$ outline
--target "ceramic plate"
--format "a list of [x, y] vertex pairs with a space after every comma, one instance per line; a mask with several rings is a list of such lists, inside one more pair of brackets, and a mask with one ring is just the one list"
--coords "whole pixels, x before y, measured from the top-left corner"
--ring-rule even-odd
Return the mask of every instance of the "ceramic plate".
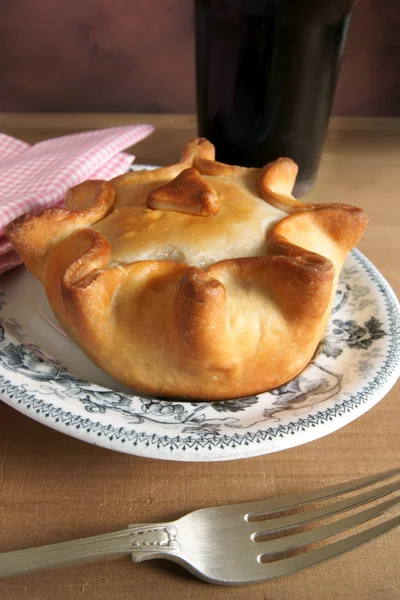
[[60, 329], [50, 309], [41, 285], [22, 267], [2, 276], [0, 298], [0, 398], [21, 412], [50, 427], [93, 444], [127, 453], [155, 458], [188, 461], [216, 461], [238, 459], [278, 451], [309, 442], [341, 428], [374, 406], [395, 383], [400, 371], [400, 309], [394, 293], [377, 269], [355, 249], [348, 258], [342, 271], [334, 305], [326, 333], [311, 362], [297, 378], [272, 391], [236, 400], [206, 403], [140, 396], [124, 388], [96, 367]]
[[207, 403], [194, 403], [134, 395], [100, 371], [60, 329], [52, 314], [41, 286], [23, 267], [2, 276], [0, 298], [0, 397], [14, 408], [55, 429], [91, 443], [128, 453], [156, 458], [192, 461], [212, 461], [236, 459], [278, 451], [311, 441], [339, 429], [374, 406], [391, 388], [399, 375], [400, 353], [400, 315], [398, 303], [388, 284], [368, 260], [359, 251], [352, 251], [342, 271], [335, 302], [326, 334], [309, 366], [294, 380], [270, 392], [236, 400]]

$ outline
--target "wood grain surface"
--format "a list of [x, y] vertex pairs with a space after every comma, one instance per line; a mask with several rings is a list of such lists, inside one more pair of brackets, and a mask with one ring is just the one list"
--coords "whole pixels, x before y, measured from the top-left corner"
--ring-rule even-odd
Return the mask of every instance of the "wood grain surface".
[[[400, 414], [400, 388], [397, 384], [378, 405], [351, 424], [331, 435], [306, 445], [271, 455], [224, 463], [178, 463], [136, 458], [89, 445], [46, 428], [0, 402], [0, 552], [112, 531], [136, 522], [154, 522], [172, 519], [196, 508], [277, 496], [307, 490], [394, 467], [400, 464], [399, 418]], [[0, 582], [0, 600], [122, 600], [159, 598], [163, 600], [239, 600], [396, 600], [400, 599], [399, 532], [394, 531], [362, 548], [313, 568], [277, 581], [240, 588], [222, 588], [202, 583], [174, 564], [161, 561], [133, 564], [127, 559], [13, 579]], [[400, 290], [400, 217], [399, 200], [400, 178], [400, 121], [391, 120], [332, 120], [316, 188], [309, 197], [315, 200], [349, 202], [363, 207], [370, 214], [370, 225], [359, 247], [374, 262], [398, 294]], [[177, 160], [182, 144], [195, 134], [194, 116], [106, 115], [3, 115], [0, 120], [0, 130], [33, 141], [62, 133], [115, 124], [152, 121], [157, 127], [157, 132], [134, 148], [138, 162], [165, 163]]]

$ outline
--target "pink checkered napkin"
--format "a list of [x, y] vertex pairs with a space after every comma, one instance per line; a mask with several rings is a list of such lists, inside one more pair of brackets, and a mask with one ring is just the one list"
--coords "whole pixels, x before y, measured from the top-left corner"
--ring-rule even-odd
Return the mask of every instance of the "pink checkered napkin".
[[21, 262], [4, 235], [5, 228], [13, 220], [22, 214], [34, 213], [62, 202], [66, 192], [69, 188], [87, 179], [109, 179], [125, 172], [134, 160], [134, 156], [121, 152], [149, 135], [155, 129], [150, 125], [132, 125], [92, 131], [69, 135], [44, 141], [32, 146], [12, 137], [0, 133], [0, 273], [16, 266]]

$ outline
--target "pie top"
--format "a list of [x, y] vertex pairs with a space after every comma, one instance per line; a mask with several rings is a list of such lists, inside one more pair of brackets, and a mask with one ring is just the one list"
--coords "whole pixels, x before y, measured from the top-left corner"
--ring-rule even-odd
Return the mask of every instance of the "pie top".
[[[219, 204], [217, 212], [211, 215], [199, 216], [174, 210], [151, 209], [148, 205], [148, 197], [155, 185], [153, 181], [146, 181], [129, 186], [129, 176], [116, 189], [115, 203], [112, 212], [92, 228], [111, 242], [110, 266], [124, 265], [141, 260], [168, 260], [206, 269], [212, 264], [225, 259], [266, 255], [266, 234], [272, 225], [288, 215], [285, 212], [261, 200], [257, 194], [258, 174], [250, 171], [243, 179], [212, 175], [197, 175], [197, 178], [216, 194]], [[168, 180], [158, 180], [156, 186], [167, 185]], [[188, 183], [196, 190], [197, 181]], [[133, 174], [132, 181], [136, 179]]]

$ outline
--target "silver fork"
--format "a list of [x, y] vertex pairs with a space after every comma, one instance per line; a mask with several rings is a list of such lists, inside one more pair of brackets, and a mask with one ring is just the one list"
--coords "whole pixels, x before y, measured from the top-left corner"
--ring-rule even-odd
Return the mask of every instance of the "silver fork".
[[[292, 573], [322, 562], [359, 546], [397, 527], [400, 523], [399, 515], [339, 541], [289, 557], [281, 556], [285, 552], [300, 549], [304, 546], [347, 530], [385, 513], [399, 504], [399, 496], [389, 498], [362, 511], [318, 527], [264, 541], [267, 535], [282, 533], [305, 524], [338, 514], [387, 496], [399, 489], [400, 483], [398, 479], [392, 482], [323, 506], [284, 516], [272, 516], [277, 513], [307, 506], [312, 503], [366, 488], [374, 484], [400, 475], [400, 468], [318, 490], [274, 499], [197, 510], [171, 523], [131, 525], [125, 530], [72, 541], [0, 554], [0, 577], [8, 577], [132, 554], [134, 563], [157, 558], [164, 558], [178, 563], [202, 579], [216, 584], [233, 585], [264, 581]], [[264, 559], [271, 561], [264, 565]]]

